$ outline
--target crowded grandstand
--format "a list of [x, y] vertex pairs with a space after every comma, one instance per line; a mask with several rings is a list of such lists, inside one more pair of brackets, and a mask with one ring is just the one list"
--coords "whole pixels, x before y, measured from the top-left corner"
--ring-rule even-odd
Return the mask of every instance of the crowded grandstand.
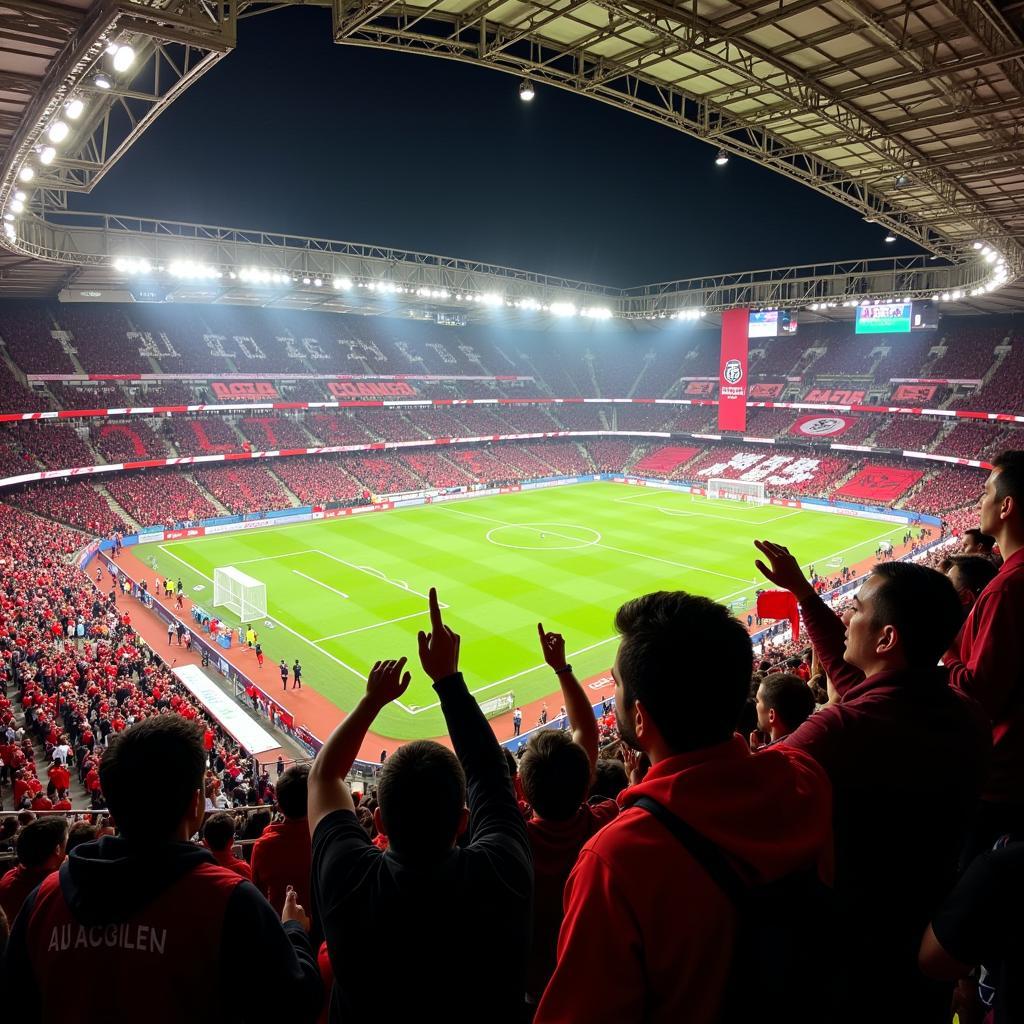
[[[99, 212], [82, 200], [165, 109], [238, 45], [237, 20], [284, 6], [14, 2], [0, 29], [0, 966], [5, 1020], [52, 1022], [392, 1021], [707, 1024], [773, 1019], [810, 1024], [1024, 1022], [1021, 897], [1024, 874], [1024, 320], [1021, 151], [1014, 126], [1024, 111], [1021, 4], [755, 4], [681, 9], [627, 4], [333, 4], [334, 42], [447, 56], [515, 76], [521, 110], [555, 86], [710, 142], [717, 172], [739, 157], [802, 183], [857, 214], [896, 255], [618, 286], [386, 246]], [[772, 237], [755, 237], [759, 266], [776, 263]]]

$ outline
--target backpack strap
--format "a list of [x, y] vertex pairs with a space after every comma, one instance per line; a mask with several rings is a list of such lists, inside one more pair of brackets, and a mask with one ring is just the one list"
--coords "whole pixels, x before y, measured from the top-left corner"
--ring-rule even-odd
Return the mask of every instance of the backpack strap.
[[628, 806], [641, 808], [651, 814], [670, 832], [701, 866], [716, 884], [737, 908], [741, 908], [748, 896], [749, 888], [726, 859], [720, 848], [685, 821], [649, 796], [640, 796]]

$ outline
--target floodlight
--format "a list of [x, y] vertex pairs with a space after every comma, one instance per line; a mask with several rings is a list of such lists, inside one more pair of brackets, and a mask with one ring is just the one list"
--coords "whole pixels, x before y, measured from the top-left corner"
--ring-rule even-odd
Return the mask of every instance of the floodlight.
[[108, 77], [102, 74], [98, 74], [93, 78], [93, 83], [98, 89], [108, 90], [112, 87], [112, 83]]
[[577, 310], [574, 304], [570, 302], [555, 302], [550, 305], [550, 310], [553, 315], [560, 317], [567, 317], [574, 316]]
[[310, 285], [311, 281], [311, 279], [307, 276], [308, 277], [303, 277], [302, 282], [305, 285]]
[[120, 73], [128, 70], [135, 61], [135, 50], [130, 46], [124, 45], [118, 47], [113, 56], [112, 64], [115, 71]]
[[24, 204], [21, 200], [13, 199], [10, 204], [10, 209], [15, 213], [21, 213], [24, 209]]
[[975, 241], [972, 246], [974, 250], [978, 250], [982, 249], [983, 243], [979, 241]]
[[994, 263], [998, 258], [998, 254], [994, 251], [990, 251], [986, 254], [985, 258], [988, 263]]
[[322, 279], [318, 277], [314, 281], [314, 286], [319, 287], [321, 287], [323, 283]]
[[84, 110], [84, 103], [81, 99], [75, 98], [68, 102], [65, 108], [65, 112], [67, 117], [72, 120], [76, 120], [80, 117]]
[[728, 154], [722, 149], [720, 149], [715, 159], [715, 164], [719, 166], [723, 166], [727, 164], [729, 160]]
[[885, 236], [884, 241], [887, 243], [892, 243], [896, 241], [896, 236], [890, 232]]
[[51, 146], [47, 146], [42, 149], [39, 156], [40, 161], [43, 165], [47, 166], [51, 164], [55, 158], [56, 154], [55, 148]]
[[32, 167], [28, 165], [24, 165], [19, 172], [19, 179], [24, 182], [27, 182], [33, 179], [34, 175], [34, 171]]
[[14, 221], [15, 217], [13, 213], [9, 212], [5, 212], [3, 216], [5, 221], [9, 223]]
[[533, 86], [528, 78], [524, 78], [519, 85], [519, 95], [521, 100], [525, 102], [529, 102], [533, 100], [535, 96], [535, 91]]
[[21, 201], [25, 201], [27, 197], [25, 192], [21, 190], [17, 190], [14, 194], [14, 199]]
[[347, 290], [351, 288], [353, 283], [351, 279], [347, 277], [336, 277], [334, 280], [334, 287], [337, 289]]
[[64, 140], [68, 135], [70, 130], [67, 124], [64, 121], [58, 120], [51, 124], [48, 130], [48, 137], [52, 143], [58, 144]]

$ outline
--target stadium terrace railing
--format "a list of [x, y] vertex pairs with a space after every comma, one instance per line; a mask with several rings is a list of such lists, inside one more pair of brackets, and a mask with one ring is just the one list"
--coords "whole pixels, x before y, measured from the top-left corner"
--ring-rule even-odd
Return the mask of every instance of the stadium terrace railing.
[[[223, 413], [287, 411], [375, 408], [413, 409], [427, 407], [555, 405], [612, 405], [717, 407], [718, 399], [678, 398], [538, 397], [439, 399], [392, 398], [287, 402], [275, 401], [243, 400], [239, 402], [70, 409], [0, 414], [0, 423], [74, 419], [102, 419], [121, 416], [170, 416], [203, 413]], [[1024, 423], [1024, 414], [955, 409], [850, 403], [746, 401], [747, 409], [775, 409], [818, 412], [835, 412], [940, 417], [947, 419], [965, 419]]]

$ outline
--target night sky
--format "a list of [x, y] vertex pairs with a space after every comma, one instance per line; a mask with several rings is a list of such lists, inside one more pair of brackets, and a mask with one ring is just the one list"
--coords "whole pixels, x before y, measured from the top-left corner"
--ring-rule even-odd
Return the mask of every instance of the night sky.
[[334, 45], [328, 9], [295, 8], [241, 21], [238, 48], [174, 102], [82, 205], [86, 209], [320, 236], [475, 259], [618, 286], [719, 272], [917, 251], [904, 240], [887, 246], [882, 229], [812, 191], [737, 157], [718, 169], [713, 146], [588, 99], [541, 84], [532, 104], [520, 102], [516, 77], [434, 58]]

